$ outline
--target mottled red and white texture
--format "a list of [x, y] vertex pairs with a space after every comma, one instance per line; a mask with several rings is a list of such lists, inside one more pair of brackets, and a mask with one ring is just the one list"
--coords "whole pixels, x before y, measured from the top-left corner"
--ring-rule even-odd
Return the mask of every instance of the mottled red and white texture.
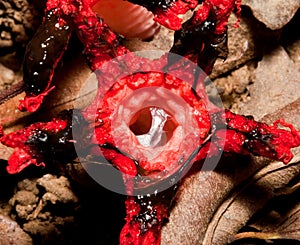
[[[254, 121], [252, 117], [246, 117], [234, 114], [229, 111], [222, 111], [214, 107], [212, 111], [208, 105], [207, 97], [203, 91], [196, 95], [190, 85], [181, 80], [166, 74], [166, 61], [160, 63], [160, 71], [143, 73], [137, 72], [118, 81], [107, 91], [102, 91], [102, 74], [98, 73], [99, 91], [94, 103], [82, 111], [81, 115], [90, 127], [95, 127], [94, 135], [90, 136], [90, 145], [97, 144], [101, 152], [109, 162], [123, 173], [135, 176], [139, 174], [148, 174], [152, 171], [161, 171], [169, 167], [170, 162], [166, 162], [165, 158], [176, 159], [172, 142], [185, 141], [175, 133], [176, 139], [170, 139], [165, 150], [157, 156], [155, 164], [137, 154], [136, 159], [123, 153], [124, 149], [120, 151], [113, 137], [114, 133], [112, 118], [116, 109], [123, 99], [138, 90], [149, 87], [156, 87], [166, 89], [183, 99], [190, 108], [196, 124], [192, 125], [177, 125], [185, 127], [193, 127], [199, 135], [198, 144], [203, 146], [194, 159], [195, 164], [208, 157], [219, 154], [220, 144], [224, 151], [229, 153], [261, 155], [288, 163], [292, 157], [291, 148], [300, 146], [300, 133], [291, 125], [286, 123], [282, 120], [270, 125]], [[54, 34], [58, 33], [64, 26], [69, 25], [74, 30], [84, 46], [84, 53], [92, 70], [96, 70], [104, 64], [114, 58], [129, 53], [127, 49], [120, 44], [121, 40], [97, 15], [92, 9], [97, 1], [63, 0], [48, 0], [46, 14], [50, 13], [55, 16], [52, 25]], [[45, 165], [47, 160], [40, 148], [41, 142], [46, 142], [49, 136], [52, 140], [49, 144], [50, 149], [54, 140], [62, 141], [60, 150], [64, 150], [64, 144], [77, 143], [67, 134], [63, 134], [72, 127], [71, 118], [58, 117], [49, 122], [35, 123], [18, 131], [5, 135], [1, 132], [0, 142], [15, 149], [8, 162], [7, 172], [12, 173], [18, 173], [30, 165]], [[159, 199], [153, 194], [146, 202], [144, 197], [128, 197], [126, 204], [126, 223], [121, 232], [120, 239], [120, 244], [127, 245], [145, 245], [160, 244], [160, 233], [163, 223], [168, 218], [168, 211], [172, 198]], [[213, 24], [209, 35], [219, 37], [226, 34], [229, 15], [235, 9], [240, 13], [240, 1], [229, 0], [183, 1], [173, 1], [164, 7], [148, 5], [146, 0], [140, 4], [153, 11], [156, 21], [174, 30], [181, 30], [181, 21], [177, 14], [183, 14], [201, 4], [191, 20], [195, 30], [207, 21]], [[28, 86], [27, 94], [20, 106], [22, 110], [36, 111], [41, 103], [44, 96], [52, 89], [51, 80], [54, 70], [66, 47], [61, 44], [58, 54], [48, 65], [50, 72], [43, 82]], [[198, 54], [207, 48], [208, 44], [199, 40], [199, 47], [183, 47], [185, 51], [182, 55], [203, 65], [206, 71], [210, 71], [218, 52], [207, 53], [213, 57], [202, 63], [198, 61], [204, 57]], [[33, 52], [35, 48], [40, 46], [41, 37], [37, 36], [27, 52]], [[215, 135], [214, 140], [204, 143], [210, 132]], [[123, 65], [130, 67], [136, 65], [130, 58]], [[30, 68], [40, 70], [38, 59]], [[116, 74], [121, 71], [117, 66], [112, 74]], [[69, 40], [69, 32], [65, 32], [65, 41]], [[223, 129], [218, 129], [218, 124], [223, 124]], [[49, 18], [45, 18], [43, 24], [47, 24]], [[91, 152], [96, 154], [95, 149], [91, 146]], [[279, 124], [289, 129], [278, 128]], [[132, 186], [127, 186], [129, 195]], [[133, 145], [137, 146], [139, 141], [135, 141]], [[160, 108], [165, 109], [163, 103]], [[125, 140], [129, 144], [130, 138]], [[39, 92], [33, 93], [31, 89]], [[56, 134], [62, 135], [56, 138]], [[137, 3], [140, 1], [131, 1]]]

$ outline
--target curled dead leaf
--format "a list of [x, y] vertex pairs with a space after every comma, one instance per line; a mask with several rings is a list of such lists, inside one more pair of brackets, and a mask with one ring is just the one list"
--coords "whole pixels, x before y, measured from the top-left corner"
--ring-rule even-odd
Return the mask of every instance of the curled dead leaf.
[[278, 217], [278, 213], [276, 218], [272, 217], [272, 212], [266, 217], [259, 221], [259, 223], [250, 224], [250, 226], [255, 228], [259, 231], [251, 232], [243, 232], [239, 233], [234, 236], [234, 241], [245, 239], [257, 239], [268, 240], [287, 239], [295, 242], [300, 240], [300, 205], [299, 203], [286, 213]]
[[[222, 160], [214, 171], [204, 171], [193, 174], [185, 179], [179, 190], [176, 203], [171, 213], [169, 222], [163, 229], [162, 244], [227, 244], [232, 241], [233, 237], [243, 228], [252, 217], [275, 197], [292, 181], [300, 176], [300, 149], [294, 149], [295, 157], [291, 164], [287, 165], [277, 162], [272, 162], [261, 158], [229, 157]], [[300, 128], [299, 112], [300, 104], [300, 99], [298, 99], [263, 118], [263, 121], [270, 123], [280, 118], [285, 118], [292, 123], [298, 128]], [[264, 238], [279, 237], [288, 237], [276, 230], [272, 231], [264, 231]], [[287, 219], [291, 222], [289, 215]]]

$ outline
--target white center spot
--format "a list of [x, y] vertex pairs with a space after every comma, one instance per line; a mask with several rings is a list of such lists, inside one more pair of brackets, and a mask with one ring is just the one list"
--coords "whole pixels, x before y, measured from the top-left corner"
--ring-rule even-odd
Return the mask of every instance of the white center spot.
[[141, 145], [145, 146], [146, 147], [150, 147], [154, 148], [158, 146], [161, 146], [165, 144], [167, 140], [167, 137], [165, 132], [164, 129], [163, 129], [168, 118], [168, 114], [162, 109], [153, 107], [150, 110], [152, 120], [150, 129], [147, 134], [137, 135], [136, 137]]

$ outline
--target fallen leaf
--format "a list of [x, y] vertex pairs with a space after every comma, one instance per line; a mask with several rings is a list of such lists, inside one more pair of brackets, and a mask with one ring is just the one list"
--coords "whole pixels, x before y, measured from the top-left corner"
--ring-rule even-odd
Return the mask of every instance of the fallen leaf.
[[271, 213], [259, 220], [259, 223], [251, 223], [250, 226], [255, 228], [259, 231], [253, 232], [245, 232], [239, 233], [234, 236], [234, 241], [238, 240], [251, 238], [252, 239], [274, 240], [277, 239], [287, 239], [296, 241], [300, 241], [300, 205], [299, 203], [296, 205], [286, 213], [284, 215], [280, 215], [277, 213], [274, 215], [271, 210]]
[[[286, 165], [281, 163], [255, 157], [251, 158], [236, 156], [228, 157], [222, 160], [214, 171], [201, 171], [192, 175], [187, 177], [179, 189], [176, 202], [170, 216], [169, 221], [163, 229], [162, 236], [162, 244], [228, 244], [239, 231], [240, 229], [244, 227], [251, 218], [277, 195], [277, 191], [285, 187], [292, 181], [300, 176], [300, 148], [294, 149], [295, 157], [290, 164]], [[293, 123], [296, 128], [300, 128], [300, 99], [296, 98], [288, 104], [283, 104], [278, 103], [273, 109], [271, 113], [262, 118], [262, 121], [270, 123], [281, 118], [285, 118], [287, 122]], [[252, 112], [256, 110], [258, 105], [257, 104], [252, 106]], [[255, 102], [262, 103], [260, 100]]]

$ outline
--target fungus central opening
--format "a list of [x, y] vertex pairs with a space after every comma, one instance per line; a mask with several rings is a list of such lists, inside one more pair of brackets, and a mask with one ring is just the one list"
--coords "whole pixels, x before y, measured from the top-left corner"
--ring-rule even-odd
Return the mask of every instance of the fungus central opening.
[[140, 144], [146, 147], [150, 147], [154, 148], [156, 147], [165, 145], [172, 137], [174, 131], [178, 125], [178, 123], [172, 115], [163, 109], [158, 107], [147, 107], [140, 110], [134, 114], [129, 123], [129, 127], [137, 139]]

